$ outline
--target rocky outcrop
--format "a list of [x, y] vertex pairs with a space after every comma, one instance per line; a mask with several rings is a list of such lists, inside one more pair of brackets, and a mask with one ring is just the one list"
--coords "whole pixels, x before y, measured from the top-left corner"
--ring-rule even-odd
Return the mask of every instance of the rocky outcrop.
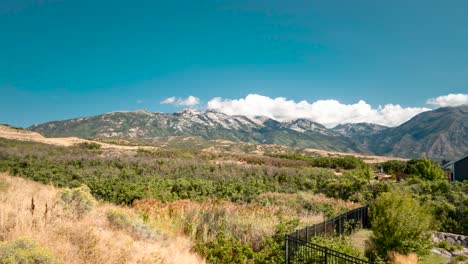
[[466, 248], [468, 248], [468, 236], [460, 235], [461, 234], [456, 234], [441, 232], [436, 232], [433, 234], [433, 238], [434, 242], [439, 242], [443, 240], [448, 242], [448, 243], [461, 245], [462, 246]]

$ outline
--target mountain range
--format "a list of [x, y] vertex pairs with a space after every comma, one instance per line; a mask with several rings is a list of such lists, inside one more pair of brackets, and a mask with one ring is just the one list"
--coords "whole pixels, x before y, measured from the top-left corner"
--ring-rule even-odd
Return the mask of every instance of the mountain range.
[[438, 160], [455, 158], [468, 153], [468, 105], [457, 107], [447, 107], [421, 113], [398, 127], [387, 127], [369, 123], [341, 124], [331, 129], [307, 119], [298, 119], [286, 122], [282, 122], [263, 116], [232, 116], [210, 110], [202, 111], [187, 109], [174, 113], [155, 113], [144, 110], [111, 112], [96, 116], [49, 122], [32, 126], [27, 129], [52, 137], [67, 136], [74, 136], [86, 138], [111, 137], [145, 140], [157, 137], [180, 136], [195, 136], [210, 140], [220, 139], [225, 140], [267, 144], [278, 144], [302, 148], [313, 148], [338, 151], [376, 154], [410, 158], [424, 156]]

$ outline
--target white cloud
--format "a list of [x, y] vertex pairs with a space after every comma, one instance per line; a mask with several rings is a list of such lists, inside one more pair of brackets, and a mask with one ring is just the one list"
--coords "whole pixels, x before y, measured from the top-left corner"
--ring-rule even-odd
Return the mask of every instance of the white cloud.
[[437, 98], [432, 98], [428, 99], [426, 103], [432, 105], [441, 107], [452, 106], [457, 106], [464, 105], [468, 104], [468, 94], [448, 94], [448, 95], [436, 97]]
[[263, 115], [281, 121], [286, 121], [301, 118], [306, 118], [322, 124], [330, 128], [342, 123], [353, 123], [366, 122], [379, 124], [389, 126], [396, 126], [403, 123], [419, 113], [430, 110], [429, 108], [419, 107], [408, 107], [404, 108], [397, 104], [389, 104], [375, 108], [369, 104], [362, 100], [354, 104], [343, 104], [336, 100], [320, 100], [310, 103], [304, 100], [299, 102], [282, 97], [272, 98], [256, 94], [250, 94], [244, 98], [238, 99], [225, 99], [218, 97], [211, 99], [208, 103], [207, 108], [221, 112], [230, 115], [245, 115], [250, 116]]
[[174, 97], [170, 97], [168, 98], [164, 99], [166, 100], [161, 101], [161, 104], [173, 104], [175, 103], [177, 99]]
[[200, 99], [196, 97], [192, 96], [188, 96], [187, 98], [181, 98], [171, 97], [164, 99], [166, 100], [161, 101], [161, 104], [171, 104], [177, 106], [194, 106], [200, 104]]

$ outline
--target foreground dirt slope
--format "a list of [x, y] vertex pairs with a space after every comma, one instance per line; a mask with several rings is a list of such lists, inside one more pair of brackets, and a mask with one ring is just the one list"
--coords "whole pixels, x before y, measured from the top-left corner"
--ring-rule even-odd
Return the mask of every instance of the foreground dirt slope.
[[0, 173], [0, 241], [10, 241], [23, 237], [28, 237], [38, 242], [42, 246], [47, 248], [63, 263], [79, 264], [86, 263], [175, 263], [206, 263], [203, 259], [190, 251], [192, 244], [187, 238], [179, 236], [160, 235], [154, 239], [139, 238], [124, 230], [116, 229], [111, 226], [107, 218], [107, 211], [112, 210], [118, 210], [133, 214], [131, 209], [100, 202], [90, 213], [79, 219], [70, 218], [57, 203], [57, 195], [61, 190], [52, 186], [41, 184], [20, 178], [10, 176], [4, 173]]

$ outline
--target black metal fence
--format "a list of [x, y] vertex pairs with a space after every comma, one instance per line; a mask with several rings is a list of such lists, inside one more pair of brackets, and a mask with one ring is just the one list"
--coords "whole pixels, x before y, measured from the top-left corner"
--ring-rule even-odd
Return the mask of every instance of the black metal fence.
[[357, 208], [325, 221], [321, 223], [306, 227], [289, 234], [286, 237], [286, 249], [285, 256], [287, 264], [306, 263], [313, 263], [340, 264], [355, 263], [359, 264], [371, 262], [353, 257], [322, 246], [310, 243], [310, 238], [317, 236], [330, 236], [330, 237], [350, 234], [352, 232], [357, 229], [369, 227], [368, 214], [368, 206]]
[[289, 234], [289, 236], [304, 240], [308, 242], [311, 237], [318, 236], [330, 236], [330, 237], [348, 234], [357, 229], [363, 228], [367, 228], [369, 226], [368, 217], [368, 205], [363, 207], [357, 208], [346, 212], [333, 218], [327, 220], [321, 223], [306, 227]]
[[[315, 263], [332, 264], [347, 264], [351, 263], [358, 264], [371, 264], [371, 262], [369, 261], [354, 257], [316, 244], [299, 239], [286, 235], [286, 263], [289, 264]], [[294, 254], [288, 254], [288, 252], [292, 252]]]

